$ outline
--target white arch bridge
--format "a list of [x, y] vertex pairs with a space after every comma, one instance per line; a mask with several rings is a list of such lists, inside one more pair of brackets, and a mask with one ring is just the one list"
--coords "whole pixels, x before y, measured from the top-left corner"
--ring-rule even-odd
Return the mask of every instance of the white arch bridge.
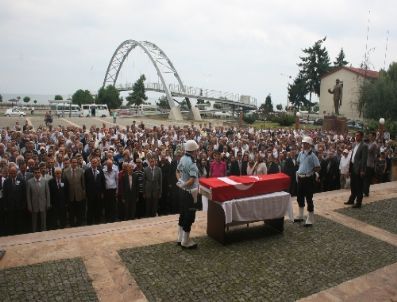
[[[182, 116], [178, 107], [175, 103], [173, 97], [182, 97], [209, 100], [231, 105], [237, 109], [246, 110], [257, 109], [257, 100], [252, 97], [231, 93], [194, 87], [185, 86], [182, 81], [177, 71], [168, 57], [157, 45], [148, 41], [143, 41], [127, 40], [120, 44], [113, 54], [108, 66], [102, 87], [109, 85], [113, 85], [120, 91], [132, 90], [133, 83], [122, 85], [116, 85], [118, 76], [123, 64], [130, 53], [135, 47], [140, 47], [149, 58], [156, 70], [160, 83], [145, 83], [145, 90], [165, 93], [171, 110], [170, 114], [170, 118], [177, 120], [182, 120]], [[179, 84], [167, 84], [165, 80], [165, 74], [172, 74]], [[195, 119], [200, 119], [200, 114], [197, 108], [192, 107], [192, 112]]]

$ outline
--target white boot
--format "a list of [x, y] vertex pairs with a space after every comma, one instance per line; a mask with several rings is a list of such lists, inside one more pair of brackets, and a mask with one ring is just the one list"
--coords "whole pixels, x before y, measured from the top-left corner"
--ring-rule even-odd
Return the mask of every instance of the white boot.
[[182, 248], [192, 249], [197, 248], [197, 244], [189, 238], [190, 236], [190, 232], [187, 232], [183, 231], [182, 240], [181, 244]]
[[178, 226], [178, 230], [177, 245], [179, 245], [180, 247], [182, 240], [183, 228], [180, 226]]
[[308, 212], [308, 216], [304, 226], [307, 227], [309, 227], [313, 225], [314, 221], [314, 212]]
[[299, 207], [299, 213], [298, 217], [294, 219], [294, 222], [303, 222], [304, 220], [304, 207]]

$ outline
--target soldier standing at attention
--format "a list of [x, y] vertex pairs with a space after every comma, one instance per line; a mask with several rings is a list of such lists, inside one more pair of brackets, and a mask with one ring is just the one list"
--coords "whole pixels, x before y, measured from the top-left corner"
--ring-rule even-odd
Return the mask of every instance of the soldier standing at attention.
[[178, 180], [177, 185], [179, 187], [180, 213], [178, 229], [178, 236], [177, 243], [181, 245], [184, 248], [192, 249], [197, 248], [197, 244], [190, 239], [191, 226], [195, 220], [195, 213], [196, 209], [195, 204], [197, 203], [198, 183], [198, 169], [195, 160], [199, 146], [194, 140], [189, 140], [184, 144], [185, 152], [177, 167], [176, 176]]
[[297, 160], [299, 164], [299, 167], [296, 173], [297, 179], [297, 200], [299, 207], [299, 216], [293, 221], [300, 222], [304, 220], [304, 215], [305, 198], [307, 204], [308, 216], [304, 226], [311, 226], [314, 222], [314, 216], [313, 191], [316, 172], [320, 171], [320, 163], [316, 155], [312, 150], [313, 143], [312, 138], [307, 136], [302, 139], [303, 150], [299, 154]]

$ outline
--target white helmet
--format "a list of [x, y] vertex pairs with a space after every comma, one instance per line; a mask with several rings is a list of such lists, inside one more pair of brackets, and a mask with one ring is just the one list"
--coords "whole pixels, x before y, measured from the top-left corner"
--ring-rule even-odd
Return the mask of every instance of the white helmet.
[[199, 148], [199, 147], [195, 140], [188, 140], [184, 145], [185, 151], [191, 152], [192, 151], [198, 150]]
[[313, 145], [313, 141], [311, 137], [307, 136], [305, 136], [304, 138], [303, 136], [302, 143], [307, 143], [311, 145]]

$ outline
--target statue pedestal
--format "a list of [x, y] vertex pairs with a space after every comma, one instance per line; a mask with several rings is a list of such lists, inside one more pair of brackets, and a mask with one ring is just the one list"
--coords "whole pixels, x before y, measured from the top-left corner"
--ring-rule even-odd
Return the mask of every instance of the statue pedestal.
[[169, 119], [177, 121], [182, 121], [183, 119], [182, 115], [179, 108], [175, 106], [176, 107], [171, 108], [169, 115]]
[[324, 116], [323, 126], [322, 129], [326, 131], [335, 131], [339, 134], [346, 133], [348, 129], [347, 128], [347, 120], [345, 117], [341, 117], [333, 115], [329, 115], [331, 116]]

